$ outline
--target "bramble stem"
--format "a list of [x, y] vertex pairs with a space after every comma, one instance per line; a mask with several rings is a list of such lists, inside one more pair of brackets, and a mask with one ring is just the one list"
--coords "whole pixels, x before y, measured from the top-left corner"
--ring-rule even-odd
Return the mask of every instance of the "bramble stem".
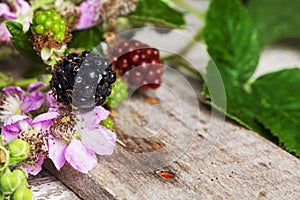
[[189, 65], [185, 59], [180, 56], [182, 56], [186, 55], [190, 50], [197, 42], [202, 40], [202, 29], [199, 29], [195, 35], [194, 36], [192, 41], [191, 41], [185, 46], [176, 54], [174, 54], [167, 56], [163, 58], [162, 59], [166, 61], [170, 64], [174, 66], [174, 64], [181, 64], [181, 66], [179, 66], [184, 68], [193, 74], [200, 77], [199, 72], [195, 69]]
[[20, 80], [12, 81], [14, 80], [10, 81], [0, 82], [0, 88], [6, 87], [10, 85], [12, 85], [22, 87], [26, 87], [32, 83], [35, 82], [39, 81], [36, 79], [38, 78], [31, 78], [29, 79]]

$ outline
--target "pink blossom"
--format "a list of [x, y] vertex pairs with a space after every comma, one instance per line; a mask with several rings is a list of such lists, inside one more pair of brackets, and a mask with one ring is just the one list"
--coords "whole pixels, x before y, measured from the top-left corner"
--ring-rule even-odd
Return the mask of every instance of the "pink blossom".
[[[102, 107], [98, 105], [94, 110], [84, 114], [77, 113], [75, 123], [71, 123], [72, 127], [68, 128], [65, 131], [69, 133], [72, 132], [71, 138], [63, 138], [66, 134], [65, 132], [59, 133], [60, 127], [53, 127], [55, 124], [49, 129], [58, 131], [51, 132], [51, 139], [48, 140], [49, 157], [53, 162], [55, 166], [58, 170], [67, 162], [74, 168], [79, 171], [83, 173], [87, 173], [96, 166], [97, 162], [96, 154], [103, 155], [109, 155], [113, 153], [114, 148], [116, 139], [116, 135], [112, 131], [98, 124], [109, 116], [109, 112]], [[64, 119], [68, 116], [60, 116]]]
[[4, 123], [1, 134], [4, 141], [9, 142], [17, 138], [19, 138], [29, 143], [30, 147], [29, 157], [22, 163], [23, 167], [27, 169], [28, 173], [34, 175], [38, 174], [44, 161], [45, 155], [48, 150], [47, 142], [47, 138], [48, 130], [52, 123], [59, 115], [58, 113], [54, 112], [48, 112], [37, 116], [32, 120], [30, 117], [21, 115], [15, 115], [8, 118]]
[[96, 25], [100, 22], [99, 18], [100, 12], [99, 14], [100, 6], [100, 0], [86, 0], [81, 3], [79, 7], [80, 9], [80, 18], [78, 23], [76, 27], [77, 30], [86, 29], [92, 27]]
[[28, 88], [29, 95], [27, 96], [26, 97], [25, 91], [20, 88], [21, 87], [14, 86], [10, 86], [3, 88], [3, 91], [5, 95], [3, 102], [0, 102], [0, 122], [4, 122], [8, 117], [18, 114], [23, 113], [27, 113], [31, 111], [39, 109], [43, 104], [45, 101], [45, 95], [44, 93], [39, 91], [41, 89], [45, 87], [46, 86], [44, 83], [40, 82], [36, 82], [29, 85]]

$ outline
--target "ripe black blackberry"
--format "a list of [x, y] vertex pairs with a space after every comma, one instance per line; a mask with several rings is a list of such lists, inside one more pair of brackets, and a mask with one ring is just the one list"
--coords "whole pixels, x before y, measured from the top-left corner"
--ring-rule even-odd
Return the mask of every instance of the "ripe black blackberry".
[[113, 63], [113, 68], [124, 81], [127, 82], [129, 87], [133, 88], [140, 87], [143, 89], [155, 89], [159, 87], [161, 83], [162, 79], [163, 69], [163, 61], [160, 59], [159, 50], [151, 47], [136, 40], [130, 40], [119, 43], [115, 46], [109, 47], [108, 52], [111, 59]]
[[116, 74], [112, 69], [111, 64], [109, 60], [105, 58], [101, 58], [98, 54], [91, 52], [84, 51], [81, 55], [74, 53], [65, 56], [62, 61], [61, 61], [56, 64], [52, 73], [52, 78], [50, 81], [50, 86], [52, 90], [54, 95], [57, 99], [59, 103], [60, 102], [67, 105], [72, 103], [75, 106], [86, 111], [91, 110], [96, 106], [102, 105], [105, 101], [107, 96], [111, 94], [111, 85], [115, 82], [116, 78]]

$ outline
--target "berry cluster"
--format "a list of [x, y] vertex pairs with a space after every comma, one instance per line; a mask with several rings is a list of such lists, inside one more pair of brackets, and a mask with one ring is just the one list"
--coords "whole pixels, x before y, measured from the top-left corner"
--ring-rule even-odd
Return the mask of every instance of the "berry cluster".
[[27, 158], [29, 151], [29, 147], [28, 143], [20, 139], [16, 139], [4, 145], [0, 143], [0, 199], [8, 199], [19, 200], [24, 199], [33, 200], [33, 194], [28, 187], [27, 179], [28, 177], [26, 170], [21, 167], [15, 167], [20, 165], [23, 160]]
[[112, 86], [112, 90], [111, 94], [107, 97], [107, 100], [106, 105], [111, 108], [117, 108], [117, 107], [122, 101], [128, 97], [128, 91], [127, 93], [128, 85], [119, 78], [118, 77], [116, 81]]
[[50, 35], [53, 38], [58, 41], [62, 41], [63, 40], [65, 36], [66, 24], [65, 20], [61, 18], [61, 16], [57, 13], [50, 9], [47, 9], [47, 10], [36, 13], [33, 19], [33, 27], [32, 29], [34, 33], [41, 35], [46, 33]]
[[117, 71], [118, 75], [123, 76], [122, 79], [132, 88], [142, 87], [144, 90], [149, 88], [154, 89], [160, 87], [163, 70], [163, 62], [160, 58], [159, 52], [156, 48], [152, 48], [147, 45], [135, 40], [129, 40], [131, 41], [126, 41], [113, 48], [108, 50], [110, 58], [113, 60], [113, 70]]
[[92, 52], [90, 53], [86, 51], [80, 55], [73, 53], [66, 56], [61, 61], [56, 64], [52, 73], [52, 78], [50, 81], [50, 86], [52, 90], [58, 101], [67, 105], [71, 103], [75, 106], [84, 110], [90, 110], [97, 106], [102, 105], [106, 101], [106, 97], [110, 95], [111, 91], [112, 85], [116, 80], [116, 74], [112, 70], [111, 65], [109, 60], [101, 57], [97, 54]]

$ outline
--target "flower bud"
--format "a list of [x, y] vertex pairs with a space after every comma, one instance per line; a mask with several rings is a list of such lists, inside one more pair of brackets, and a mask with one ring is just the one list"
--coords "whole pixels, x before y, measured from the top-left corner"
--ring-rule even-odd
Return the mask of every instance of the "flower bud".
[[26, 142], [20, 139], [16, 139], [12, 141], [8, 144], [8, 149], [10, 153], [10, 160], [9, 158], [10, 164], [15, 164], [20, 162], [28, 157], [29, 151], [29, 144]]
[[20, 169], [15, 169], [12, 173], [16, 176], [22, 179], [26, 179], [27, 177], [26, 173], [24, 171]]
[[8, 166], [9, 162], [9, 153], [6, 148], [0, 145], [0, 172], [4, 171], [7, 166]]
[[15, 191], [15, 189], [19, 187], [21, 183], [23, 178], [19, 177], [17, 173], [13, 173], [8, 170], [1, 176], [0, 181], [1, 190], [5, 193], [11, 193]]
[[34, 198], [32, 191], [26, 187], [21, 187], [17, 188], [15, 192], [11, 195], [11, 199], [14, 200], [33, 200]]

